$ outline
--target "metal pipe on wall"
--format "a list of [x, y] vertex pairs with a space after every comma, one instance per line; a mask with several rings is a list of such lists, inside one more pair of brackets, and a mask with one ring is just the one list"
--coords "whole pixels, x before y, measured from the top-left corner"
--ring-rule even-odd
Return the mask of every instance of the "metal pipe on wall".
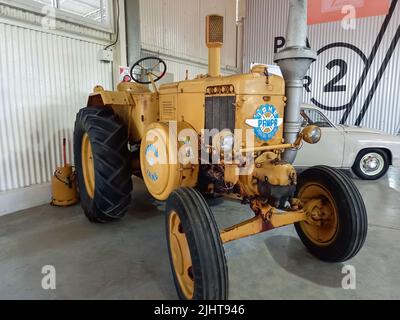
[[[285, 143], [290, 144], [295, 143], [301, 128], [301, 124], [299, 121], [300, 110], [303, 94], [303, 79], [312, 63], [316, 60], [317, 56], [316, 52], [307, 47], [307, 0], [289, 0], [289, 13], [286, 40], [286, 48], [275, 55], [274, 60], [280, 67], [286, 83], [286, 89], [287, 105], [285, 109], [284, 137]], [[283, 155], [283, 159], [289, 163], [293, 163], [296, 157], [297, 149], [287, 149]]]
[[237, 72], [239, 73], [243, 73], [244, 59], [244, 23], [246, 12], [246, 0], [237, 0], [237, 4], [236, 29], [236, 64]]
[[126, 30], [127, 54], [128, 66], [132, 66], [135, 62], [141, 58], [141, 34], [140, 11], [140, 0], [125, 0], [125, 12]]

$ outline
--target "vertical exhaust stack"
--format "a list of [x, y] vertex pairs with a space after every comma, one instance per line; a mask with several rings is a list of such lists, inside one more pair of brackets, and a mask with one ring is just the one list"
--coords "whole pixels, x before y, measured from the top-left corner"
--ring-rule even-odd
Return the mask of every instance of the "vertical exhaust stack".
[[212, 77], [216, 77], [220, 76], [221, 64], [221, 49], [223, 45], [223, 34], [224, 30], [223, 28], [224, 20], [223, 16], [217, 15], [208, 15], [206, 18], [206, 44], [209, 50], [208, 75]]
[[[285, 111], [284, 133], [285, 143], [295, 143], [301, 128], [301, 123], [299, 122], [300, 110], [300, 106], [302, 102], [303, 92], [303, 80], [310, 66], [317, 58], [316, 52], [307, 47], [307, 0], [289, 0], [289, 14], [286, 39], [286, 47], [280, 52], [275, 55], [274, 60], [281, 68], [286, 84], [286, 89], [287, 105]], [[283, 155], [283, 159], [292, 164], [296, 157], [297, 149], [288, 149]]]

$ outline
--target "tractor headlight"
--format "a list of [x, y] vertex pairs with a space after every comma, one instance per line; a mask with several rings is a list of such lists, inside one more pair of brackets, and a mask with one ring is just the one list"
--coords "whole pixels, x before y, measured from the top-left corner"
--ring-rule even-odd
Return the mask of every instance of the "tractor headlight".
[[319, 142], [321, 138], [322, 134], [320, 127], [313, 125], [309, 125], [311, 126], [307, 126], [302, 132], [303, 140], [308, 143], [311, 144], [315, 144]]
[[221, 150], [225, 152], [231, 152], [233, 149], [234, 143], [234, 139], [233, 135], [227, 135], [222, 138], [221, 145]]
[[227, 129], [222, 131], [213, 137], [213, 145], [217, 152], [222, 153], [229, 153], [233, 151], [235, 139], [231, 131]]

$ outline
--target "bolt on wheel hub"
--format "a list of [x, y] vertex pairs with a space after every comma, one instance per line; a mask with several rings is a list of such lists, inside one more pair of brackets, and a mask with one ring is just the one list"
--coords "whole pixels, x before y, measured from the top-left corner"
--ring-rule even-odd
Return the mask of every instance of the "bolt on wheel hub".
[[304, 232], [311, 241], [320, 246], [326, 246], [334, 241], [338, 228], [338, 215], [334, 200], [330, 193], [322, 186], [318, 184], [307, 184], [299, 191], [299, 197], [305, 204], [304, 209], [308, 212], [310, 212], [310, 219], [299, 223]]

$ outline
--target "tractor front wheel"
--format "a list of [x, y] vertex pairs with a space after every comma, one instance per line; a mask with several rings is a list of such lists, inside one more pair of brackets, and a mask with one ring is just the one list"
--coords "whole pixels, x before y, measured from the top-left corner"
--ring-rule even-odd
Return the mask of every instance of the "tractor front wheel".
[[181, 188], [172, 193], [168, 198], [166, 210], [166, 227], [168, 247], [172, 272], [175, 284], [179, 298], [183, 300], [226, 300], [228, 296], [228, 273], [224, 250], [219, 231], [211, 211], [203, 197], [199, 192], [191, 188]]
[[130, 154], [127, 148], [128, 134], [127, 128], [119, 122], [111, 107], [88, 107], [80, 110], [76, 118], [74, 134], [74, 156], [82, 207], [89, 221], [103, 223], [118, 220], [124, 215], [130, 203], [132, 186], [130, 160]]
[[297, 196], [312, 213], [309, 220], [295, 224], [296, 230], [300, 238], [309, 251], [321, 260], [329, 262], [342, 262], [350, 259], [356, 255], [362, 247], [366, 238], [368, 226], [367, 219], [367, 215], [364, 202], [357, 188], [349, 177], [335, 169], [324, 166], [317, 166], [309, 169], [303, 172], [299, 177], [297, 189]]

